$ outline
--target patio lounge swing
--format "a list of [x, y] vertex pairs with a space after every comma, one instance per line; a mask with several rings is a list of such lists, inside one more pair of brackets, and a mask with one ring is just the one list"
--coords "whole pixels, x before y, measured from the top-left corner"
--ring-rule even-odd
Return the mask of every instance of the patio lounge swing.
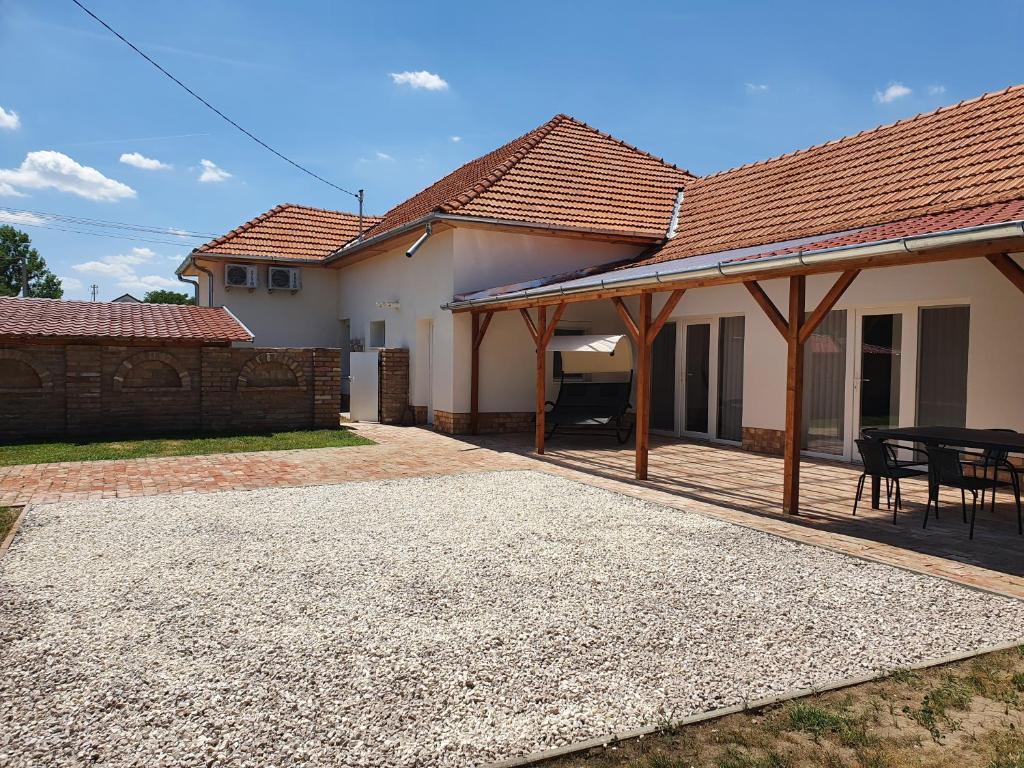
[[[596, 432], [615, 436], [619, 444], [625, 443], [633, 432], [633, 423], [625, 418], [630, 406], [633, 375], [631, 346], [626, 335], [583, 335], [553, 337], [547, 349], [561, 354], [561, 370], [557, 400], [547, 402], [545, 420], [548, 428], [546, 437], [550, 438], [559, 428], [564, 432]], [[566, 374], [587, 376], [586, 380], [566, 380]]]

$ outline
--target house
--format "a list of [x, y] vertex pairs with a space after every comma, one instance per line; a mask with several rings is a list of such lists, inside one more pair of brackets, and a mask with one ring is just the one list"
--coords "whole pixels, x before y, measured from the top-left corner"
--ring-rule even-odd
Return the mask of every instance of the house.
[[[307, 342], [410, 349], [412, 402], [437, 429], [454, 432], [536, 428], [538, 450], [543, 450], [543, 402], [557, 391], [546, 341], [554, 332], [631, 333], [637, 352], [637, 476], [646, 477], [646, 427], [669, 434], [696, 436], [785, 454], [790, 468], [800, 450], [850, 460], [859, 430], [871, 425], [953, 424], [1024, 429], [1024, 401], [1017, 395], [1024, 368], [1024, 346], [1014, 341], [1024, 328], [1024, 224], [1024, 87], [1018, 86], [849, 137], [702, 178], [563, 115], [460, 168], [373, 221], [286, 205], [193, 252], [179, 272], [199, 279], [202, 303], [228, 303], [263, 344]], [[264, 268], [287, 264], [301, 267], [302, 291], [269, 290]], [[254, 268], [255, 286], [223, 293], [225, 261]]]
[[135, 297], [129, 293], [125, 293], [111, 300], [112, 303], [142, 303], [141, 300]]

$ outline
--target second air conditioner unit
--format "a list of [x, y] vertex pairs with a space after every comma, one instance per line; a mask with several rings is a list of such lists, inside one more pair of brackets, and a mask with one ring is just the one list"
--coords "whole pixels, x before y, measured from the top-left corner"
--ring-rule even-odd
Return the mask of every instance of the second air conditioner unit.
[[268, 270], [268, 276], [267, 287], [269, 292], [276, 290], [288, 290], [295, 292], [301, 288], [300, 271], [298, 268], [278, 267], [271, 266]]
[[257, 269], [254, 265], [232, 264], [226, 264], [224, 274], [224, 284], [226, 288], [244, 288], [253, 289], [258, 287], [258, 276]]

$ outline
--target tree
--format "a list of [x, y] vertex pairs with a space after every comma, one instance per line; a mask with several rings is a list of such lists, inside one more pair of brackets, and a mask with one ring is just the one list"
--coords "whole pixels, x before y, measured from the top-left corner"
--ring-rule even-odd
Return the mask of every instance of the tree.
[[166, 304], [189, 305], [195, 304], [195, 300], [186, 294], [164, 289], [148, 291], [143, 298], [143, 303]]
[[31, 245], [31, 241], [28, 235], [8, 225], [0, 225], [0, 296], [16, 296], [21, 294], [23, 261], [27, 260], [28, 268], [28, 296], [40, 298], [60, 298], [64, 295], [60, 279], [48, 269], [45, 261]]

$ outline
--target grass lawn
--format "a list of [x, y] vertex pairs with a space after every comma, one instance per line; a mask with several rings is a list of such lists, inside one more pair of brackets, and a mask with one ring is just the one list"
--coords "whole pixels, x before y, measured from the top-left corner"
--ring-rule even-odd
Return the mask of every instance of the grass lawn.
[[691, 726], [674, 727], [669, 724], [657, 735], [545, 764], [551, 768], [853, 768], [1024, 768], [1024, 646], [922, 671], [896, 673], [882, 680]]
[[0, 466], [10, 465], [138, 458], [160, 456], [170, 456], [352, 446], [374, 444], [350, 429], [332, 429], [216, 436], [181, 435], [151, 438], [0, 445]]

